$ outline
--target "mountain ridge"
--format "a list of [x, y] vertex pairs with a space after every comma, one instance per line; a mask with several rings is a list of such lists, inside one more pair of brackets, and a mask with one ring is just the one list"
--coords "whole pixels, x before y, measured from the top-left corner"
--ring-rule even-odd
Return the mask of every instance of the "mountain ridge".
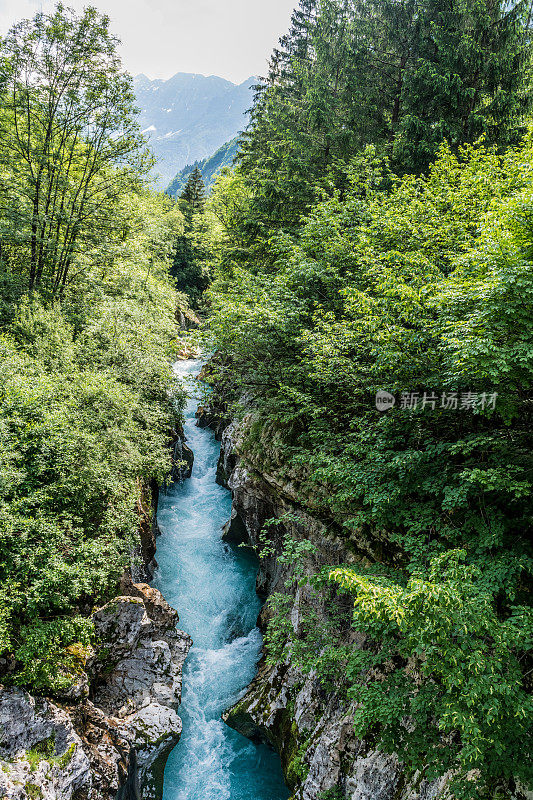
[[202, 160], [187, 165], [181, 170], [176, 175], [165, 190], [167, 194], [177, 199], [185, 187], [188, 179], [196, 167], [198, 167], [207, 190], [211, 189], [218, 175], [223, 168], [227, 166], [231, 166], [238, 152], [240, 137], [236, 136], [230, 141], [225, 143], [211, 156]]
[[208, 159], [243, 130], [247, 123], [249, 110], [252, 104], [252, 88], [258, 80], [253, 75], [238, 85], [216, 75], [206, 76], [196, 73], [179, 72], [168, 79], [151, 79], [142, 73], [135, 76], [133, 82], [140, 113], [138, 117], [141, 129], [146, 136], [157, 160], [153, 174], [156, 187], [163, 190], [184, 167], [197, 161]]

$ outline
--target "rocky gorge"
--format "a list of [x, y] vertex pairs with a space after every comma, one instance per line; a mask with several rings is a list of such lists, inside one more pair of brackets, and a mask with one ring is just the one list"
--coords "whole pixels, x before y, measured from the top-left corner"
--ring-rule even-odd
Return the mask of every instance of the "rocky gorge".
[[[17, 688], [0, 689], [0, 797], [14, 800], [41, 798], [45, 800], [136, 800], [162, 797], [164, 763], [179, 739], [182, 725], [177, 712], [181, 699], [182, 667], [192, 643], [188, 634], [176, 629], [178, 616], [159, 591], [143, 581], [151, 579], [155, 565], [157, 522], [149, 507], [157, 508], [158, 486], [141, 492], [139, 503], [141, 568], [124, 574], [119, 595], [92, 614], [99, 645], [89, 652], [79, 652], [79, 678], [67, 696], [36, 698]], [[326, 690], [313, 669], [305, 675], [289, 658], [274, 664], [263, 656], [256, 676], [236, 703], [222, 715], [227, 725], [252, 741], [268, 745], [279, 753], [285, 778], [295, 800], [454, 800], [448, 788], [450, 773], [430, 781], [420, 774], [408, 778], [396, 756], [384, 753], [353, 734], [353, 708], [340, 687]], [[239, 420], [231, 420], [223, 403], [214, 402], [197, 410], [197, 427], [210, 427], [221, 442], [216, 482], [231, 491], [231, 514], [222, 535], [226, 542], [251, 547], [260, 558], [255, 590], [264, 601], [277, 592], [287, 595], [290, 623], [296, 636], [305, 636], [303, 620], [310, 608], [319, 620], [328, 613], [308, 582], [293, 580], [292, 567], [282, 556], [285, 538], [313, 544], [304, 559], [303, 576], [312, 574], [322, 567], [373, 559], [382, 542], [346, 542], [333, 520], [323, 519], [313, 512], [313, 498], [302, 502], [301, 476], [285, 469], [277, 443], [277, 431], [258, 428], [252, 411]], [[173, 447], [176, 481], [190, 477], [194, 455], [177, 432]], [[365, 642], [350, 625], [351, 605], [339, 598], [338, 606], [345, 640], [356, 648]], [[259, 613], [258, 625], [265, 633], [272, 613], [268, 602]], [[511, 796], [515, 800], [532, 800], [518, 786]], [[255, 445], [250, 434], [255, 428]]]
[[[95, 635], [95, 647], [71, 646], [75, 674], [67, 691], [47, 696], [35, 696], [20, 688], [0, 685], [0, 797], [4, 800], [134, 800], [161, 796], [164, 766], [168, 755], [180, 737], [181, 723], [177, 710], [181, 701], [182, 667], [192, 642], [188, 634], [176, 628], [179, 616], [158, 590], [147, 584], [153, 577], [158, 530], [156, 514], [160, 488], [155, 479], [147, 483], [139, 479], [137, 485], [138, 540], [131, 567], [125, 570], [116, 596], [91, 614]], [[171, 442], [172, 464], [170, 479], [179, 481], [191, 474], [194, 455], [186, 445], [182, 429], [173, 429]], [[180, 331], [186, 331], [199, 325], [198, 318], [185, 302], [179, 302], [174, 313]], [[16, 665], [2, 658], [1, 674], [8, 677]], [[180, 339], [183, 356], [189, 356], [185, 339]]]
[[[182, 666], [191, 644], [189, 635], [177, 629], [178, 615], [157, 590], [148, 585], [153, 573], [157, 531], [156, 513], [159, 491], [157, 480], [138, 477], [132, 479], [133, 508], [131, 515], [132, 546], [128, 545], [114, 575], [119, 576], [125, 559], [130, 564], [120, 579], [101, 589], [95, 581], [95, 592], [83, 595], [75, 611], [92, 626], [91, 646], [75, 640], [64, 647], [59, 639], [50, 670], [61, 679], [56, 687], [37, 677], [32, 692], [26, 690], [31, 683], [21, 681], [17, 674], [20, 667], [15, 648], [7, 649], [0, 660], [0, 798], [28, 800], [137, 800], [142, 797], [160, 797], [165, 760], [181, 734], [181, 721], [177, 711], [181, 700]], [[163, 452], [170, 432], [173, 478], [178, 479], [190, 473], [193, 456], [185, 445], [177, 416], [168, 414], [168, 425], [161, 437]], [[175, 317], [183, 329], [187, 326], [179, 306]], [[45, 644], [37, 642], [36, 655], [46, 657]], [[196, 318], [188, 311], [187, 324], [192, 325]], [[23, 631], [18, 630], [13, 644], [19, 643]], [[57, 662], [57, 650], [65, 657], [60, 666]], [[45, 574], [45, 563], [38, 563], [41, 577]], [[168, 413], [164, 406], [161, 417]]]
[[[304, 676], [289, 659], [272, 666], [264, 659], [255, 678], [242, 699], [224, 714], [226, 723], [252, 739], [270, 743], [280, 754], [285, 775], [294, 800], [443, 800], [451, 797], [447, 790], [449, 774], [431, 782], [418, 775], [408, 780], [397, 758], [374, 749], [368, 742], [358, 740], [353, 733], [351, 708], [341, 691], [325, 691], [314, 671]], [[290, 593], [290, 622], [297, 636], [306, 610], [312, 608], [319, 617], [326, 612], [308, 584], [289, 589], [292, 567], [280, 558], [286, 536], [311, 542], [314, 550], [308, 555], [305, 570], [308, 574], [320, 568], [372, 557], [372, 543], [365, 550], [342, 540], [333, 522], [315, 517], [302, 502], [298, 489], [298, 476], [287, 474], [278, 458], [275, 432], [262, 430], [256, 448], [250, 448], [247, 439], [254, 422], [253, 413], [248, 413], [240, 422], [226, 422], [220, 407], [200, 411], [200, 424], [211, 424], [222, 440], [217, 479], [231, 489], [233, 498], [231, 519], [225, 529], [225, 539], [251, 545], [258, 554], [262, 552], [256, 590], [266, 599], [275, 592]], [[362, 645], [350, 625], [351, 604], [341, 609], [345, 624], [345, 636], [353, 645]], [[260, 626], [265, 630], [269, 619], [268, 603], [260, 615]], [[272, 518], [280, 521], [263, 534], [265, 521]]]
[[[181, 736], [182, 722], [177, 712], [182, 698], [182, 668], [192, 643], [190, 636], [177, 628], [178, 616], [159, 590], [149, 585], [157, 568], [156, 545], [160, 531], [155, 512], [160, 502], [160, 488], [154, 480], [148, 486], [139, 481], [137, 508], [139, 535], [137, 553], [123, 576], [117, 596], [91, 613], [95, 634], [93, 647], [72, 648], [76, 666], [71, 689], [40, 696], [12, 686], [0, 687], [0, 797], [12, 800], [136, 800], [161, 797], [166, 760]], [[241, 638], [237, 637], [235, 650], [248, 662], [240, 688], [253, 677], [261, 637], [254, 625], [260, 605], [253, 591], [254, 566], [239, 566], [235, 574], [235, 598], [240, 596], [241, 569], [249, 573], [250, 606], [243, 617], [243, 626], [251, 628], [243, 651]], [[253, 767], [258, 787], [264, 780], [273, 790], [266, 789], [265, 797], [278, 797], [276, 785], [283, 785], [278, 759], [270, 748], [258, 748], [261, 755]], [[182, 429], [174, 431], [172, 447], [173, 463], [171, 475], [177, 486], [191, 475], [194, 456]], [[220, 721], [222, 728], [229, 731], [231, 742], [228, 753], [236, 746], [246, 776], [248, 759], [254, 759], [255, 750]], [[213, 449], [213, 468], [205, 480], [216, 490], [215, 466], [219, 448], [208, 444], [208, 453]], [[226, 502], [215, 532], [224, 558], [230, 549], [220, 541], [220, 525], [229, 511]], [[222, 619], [220, 654], [226, 654], [225, 623]], [[268, 768], [271, 759], [277, 761], [274, 776]], [[212, 435], [200, 430], [202, 438], [212, 439]], [[163, 506], [174, 496], [171, 490]], [[205, 427], [201, 417], [197, 428]], [[193, 400], [192, 425], [196, 406]], [[230, 674], [235, 669], [228, 663]]]
[[[319, 624], [327, 619], [328, 610], [307, 579], [324, 567], [360, 562], [371, 563], [383, 557], [387, 543], [378, 537], [346, 540], [335, 520], [322, 518], [314, 512], [315, 498], [306, 497], [301, 473], [288, 469], [283, 459], [279, 432], [273, 427], [259, 424], [251, 403], [243, 397], [238, 404], [247, 411], [237, 419], [228, 419], [223, 383], [210, 406], [199, 409], [199, 424], [211, 426], [222, 443], [216, 479], [232, 491], [231, 517], [224, 529], [225, 540], [252, 547], [260, 559], [256, 589], [265, 601], [276, 593], [286, 594], [288, 615], [295, 639], [307, 636], [304, 621], [310, 610]], [[222, 715], [227, 724], [251, 739], [269, 743], [280, 754], [286, 780], [292, 792], [291, 800], [455, 800], [450, 787], [453, 770], [429, 781], [419, 772], [409, 776], [396, 755], [380, 751], [370, 741], [360, 740], [353, 734], [353, 704], [347, 699], [342, 685], [325, 688], [314, 669], [304, 674], [293, 662], [290, 654], [277, 664], [263, 656], [256, 676], [241, 699]], [[366, 638], [351, 626], [353, 597], [345, 604], [339, 596], [337, 604], [344, 641], [352, 647], [364, 647]], [[283, 555], [286, 538], [312, 544], [306, 555], [298, 554], [303, 563], [296, 581], [291, 564]], [[507, 800], [532, 800], [533, 794], [513, 780], [508, 789]], [[266, 602], [259, 617], [259, 624], [265, 634], [272, 615], [270, 604]], [[387, 556], [394, 560], [392, 549]]]

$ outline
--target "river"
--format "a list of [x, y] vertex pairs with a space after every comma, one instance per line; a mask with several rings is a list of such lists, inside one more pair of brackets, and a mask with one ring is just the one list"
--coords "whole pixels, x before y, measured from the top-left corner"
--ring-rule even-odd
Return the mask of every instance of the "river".
[[[279, 757], [267, 746], [253, 743], [230, 728], [221, 719], [222, 712], [238, 699], [243, 689], [254, 678], [262, 641], [256, 622], [261, 603], [255, 591], [257, 560], [245, 550], [223, 543], [220, 529], [230, 515], [231, 493], [215, 483], [219, 446], [210, 430], [196, 427], [194, 416], [198, 400], [191, 397], [186, 404], [185, 435], [195, 457], [192, 477], [160, 494], [158, 521], [161, 533], [157, 543], [157, 570], [153, 582], [180, 615], [179, 627], [192, 635], [194, 644], [184, 665], [182, 703], [179, 712], [183, 722], [183, 731], [179, 742], [170, 755], [165, 769], [163, 800], [287, 800], [289, 793], [283, 780]], [[199, 361], [186, 361], [175, 364], [177, 374], [184, 377], [197, 374], [200, 368]]]

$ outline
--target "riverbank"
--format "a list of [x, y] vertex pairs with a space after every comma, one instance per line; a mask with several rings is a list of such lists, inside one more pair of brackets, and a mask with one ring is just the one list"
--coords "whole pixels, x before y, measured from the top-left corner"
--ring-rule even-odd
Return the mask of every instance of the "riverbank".
[[[259, 741], [269, 742], [280, 754], [285, 775], [295, 800], [441, 800], [452, 800], [448, 790], [449, 774], [430, 782], [419, 774], [409, 779], [397, 757], [383, 752], [353, 734], [354, 706], [347, 698], [342, 682], [325, 686], [313, 666], [305, 673], [290, 656], [276, 663], [265, 659], [246, 693], [223, 717], [238, 731]], [[346, 546], [332, 522], [313, 515], [282, 470], [265, 472], [248, 451], [242, 455], [244, 437], [254, 419], [251, 414], [240, 423], [232, 423], [224, 429], [218, 473], [232, 492], [231, 522], [226, 531], [226, 540], [241, 541], [262, 553], [257, 587], [268, 599], [280, 594], [285, 598], [283, 615], [296, 641], [313, 640], [312, 659], [315, 665], [323, 655], [326, 644], [317, 637], [320, 628], [331, 625], [331, 609], [312, 587], [311, 579], [322, 567], [361, 562], [363, 555]], [[351, 626], [352, 606], [351, 600], [338, 595], [333, 600], [336, 614], [331, 633], [341, 658], [343, 646], [362, 647], [364, 639], [357, 639]], [[299, 555], [298, 572], [295, 577], [295, 563], [284, 555], [286, 541], [306, 545]], [[262, 450], [270, 456], [270, 464], [274, 463], [275, 436], [262, 431]], [[261, 620], [265, 632], [275, 613], [275, 607], [267, 602]], [[279, 520], [276, 525], [265, 528], [264, 522], [273, 519]], [[312, 627], [307, 623], [311, 614]]]
[[99, 644], [85, 656], [79, 682], [69, 696], [49, 698], [36, 697], [18, 688], [0, 688], [1, 763], [0, 795], [11, 800], [116, 800], [138, 800], [142, 797], [154, 797], [161, 791], [156, 778], [162, 770], [169, 752], [179, 739], [181, 724], [177, 711], [180, 702], [182, 666], [191, 643], [187, 634], [176, 629], [177, 615], [155, 588], [129, 581], [122, 581], [121, 594], [95, 612], [92, 618]]
[[[137, 286], [138, 268], [123, 262], [121, 291], [104, 287], [84, 315], [79, 310], [75, 328], [68, 303], [48, 307], [37, 297], [12, 310], [11, 335], [0, 334], [0, 348], [5, 356], [0, 419], [3, 452], [0, 509], [3, 549], [2, 572], [4, 591], [1, 610], [0, 707], [0, 798], [41, 800], [114, 800], [121, 787], [123, 800], [138, 800], [137, 777], [148, 787], [150, 767], [165, 756], [178, 739], [181, 725], [176, 710], [180, 701], [182, 664], [190, 643], [187, 635], [176, 630], [177, 615], [157, 592], [144, 583], [155, 548], [154, 512], [159, 486], [172, 468], [172, 444], [180, 437], [182, 398], [179, 387], [171, 384], [170, 359], [176, 352], [176, 295], [166, 276], [157, 272]], [[40, 330], [37, 342], [31, 337], [34, 330]]]

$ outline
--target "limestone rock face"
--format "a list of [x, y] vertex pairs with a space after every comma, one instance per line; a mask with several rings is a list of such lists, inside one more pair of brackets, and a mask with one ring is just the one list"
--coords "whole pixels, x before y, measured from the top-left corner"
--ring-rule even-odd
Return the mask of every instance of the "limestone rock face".
[[181, 330], [187, 331], [196, 328], [202, 323], [193, 310], [186, 306], [177, 306], [175, 316], [177, 322]]
[[176, 712], [181, 696], [181, 676], [183, 664], [191, 644], [189, 636], [175, 628], [177, 614], [166, 602], [157, 590], [143, 584], [134, 584], [133, 589], [139, 596], [117, 597], [93, 615], [96, 631], [103, 644], [91, 668], [94, 673], [93, 703], [108, 717], [119, 720], [123, 735], [136, 750], [139, 768], [145, 774], [161, 755], [169, 752], [178, 740], [181, 732], [181, 721]]
[[115, 800], [118, 791], [121, 800], [138, 800], [160, 796], [162, 788], [160, 784], [165, 760], [181, 734], [181, 721], [177, 713], [181, 697], [181, 670], [192, 641], [188, 635], [176, 629], [177, 615], [157, 590], [146, 585], [125, 580], [122, 587], [123, 594], [96, 611], [93, 616], [98, 642], [94, 654], [86, 663], [86, 679], [90, 698], [73, 703], [73, 698], [60, 707], [50, 700], [33, 697], [17, 689], [0, 689], [0, 797], [17, 800]]
[[150, 580], [153, 576], [154, 569], [157, 565], [155, 560], [156, 546], [156, 539], [158, 532], [156, 513], [159, 494], [159, 487], [156, 481], [152, 479], [149, 486], [144, 485], [141, 481], [138, 481], [138, 488], [139, 492], [137, 504], [137, 511], [139, 522], [139, 542], [137, 550], [138, 562], [134, 568], [134, 579], [138, 581]]
[[[445, 800], [449, 795], [446, 788], [449, 775], [431, 783], [416, 778], [409, 783], [396, 757], [372, 749], [353, 735], [351, 707], [335, 692], [325, 691], [313, 673], [305, 677], [289, 663], [270, 667], [263, 663], [256, 677], [240, 701], [223, 716], [229, 725], [248, 737], [269, 742], [280, 754], [285, 775], [294, 800], [320, 800], [328, 791], [333, 799], [357, 800]], [[246, 462], [240, 457], [244, 431], [249, 421], [246, 417], [240, 425], [233, 423], [223, 431], [218, 475], [233, 493], [232, 515], [223, 535], [228, 539], [248, 543], [261, 550], [259, 535], [266, 519], [274, 518], [290, 520], [269, 529], [269, 552], [261, 560], [256, 589], [264, 596], [284, 590], [291, 567], [278, 561], [286, 532], [294, 539], [305, 538], [313, 543], [315, 550], [304, 567], [310, 571], [323, 566], [360, 560], [372, 554], [347, 549], [334, 526], [312, 516], [313, 499], [302, 505], [296, 475], [286, 474], [275, 450], [275, 435], [264, 436], [259, 450], [254, 453], [246, 449]], [[291, 622], [296, 632], [300, 628], [303, 609], [311, 605], [320, 618], [322, 610], [311, 592], [304, 584], [291, 597]], [[347, 635], [356, 647], [349, 624], [352, 608], [346, 608]], [[268, 611], [263, 611], [260, 620], [263, 625], [268, 622]]]
[[196, 427], [203, 428], [209, 427], [214, 431], [216, 440], [220, 440], [223, 431], [227, 423], [221, 416], [221, 411], [211, 404], [207, 405], [208, 406], [199, 405], [195, 415], [197, 420]]
[[173, 445], [172, 465], [171, 474], [172, 480], [179, 482], [191, 477], [194, 460], [194, 456], [193, 452], [186, 443], [183, 433], [179, 431]]
[[91, 766], [81, 740], [75, 731], [69, 714], [49, 701], [36, 699], [19, 689], [0, 689], [0, 796], [14, 800], [24, 800], [38, 798], [45, 800], [68, 800], [89, 796], [91, 781]]

